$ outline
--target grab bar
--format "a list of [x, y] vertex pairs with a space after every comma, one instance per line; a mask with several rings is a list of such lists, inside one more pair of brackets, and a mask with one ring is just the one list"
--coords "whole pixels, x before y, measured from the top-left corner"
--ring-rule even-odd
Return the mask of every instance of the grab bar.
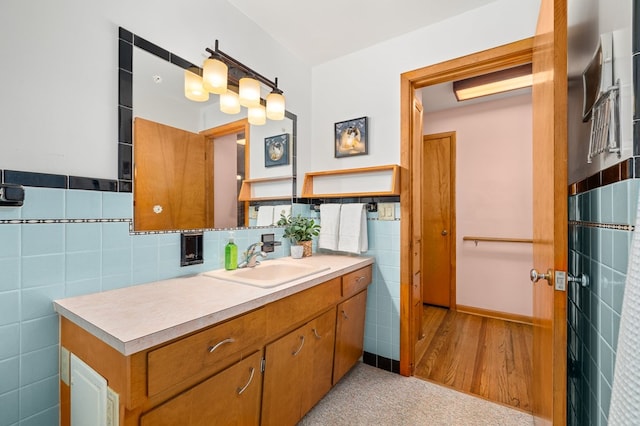
[[533, 243], [533, 239], [521, 238], [511, 238], [491, 237], [469, 236], [463, 236], [463, 241], [473, 241], [477, 247], [479, 242], [496, 242], [517, 243]]

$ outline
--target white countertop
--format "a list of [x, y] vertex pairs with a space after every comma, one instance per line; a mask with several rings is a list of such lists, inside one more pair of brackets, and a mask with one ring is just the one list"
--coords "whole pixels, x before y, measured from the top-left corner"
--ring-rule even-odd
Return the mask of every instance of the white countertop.
[[271, 288], [260, 288], [199, 275], [166, 280], [98, 293], [68, 298], [54, 301], [54, 308], [59, 314], [86, 330], [125, 355], [130, 355], [247, 312], [272, 302], [373, 263], [373, 258], [342, 255], [316, 254], [302, 259], [280, 258], [315, 266], [330, 266], [330, 269]]

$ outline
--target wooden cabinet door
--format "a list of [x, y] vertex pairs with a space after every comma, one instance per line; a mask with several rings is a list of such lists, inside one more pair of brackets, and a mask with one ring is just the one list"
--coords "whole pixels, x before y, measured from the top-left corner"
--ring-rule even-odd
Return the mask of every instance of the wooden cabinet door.
[[332, 309], [267, 346], [265, 352], [265, 366], [262, 411], [262, 425], [293, 426], [332, 388], [332, 379], [335, 333], [335, 310]]
[[262, 352], [257, 352], [252, 355], [217, 374], [200, 384], [184, 392], [141, 416], [140, 426], [173, 426], [177, 425], [186, 426], [207, 426], [215, 424], [226, 425], [258, 425], [260, 420], [261, 380], [261, 373], [260, 366]]
[[308, 342], [308, 338], [305, 334], [305, 326], [302, 326], [279, 339], [267, 345], [265, 349], [265, 364], [262, 409], [262, 424], [282, 426], [289, 425], [295, 425], [301, 417], [300, 391], [304, 366], [301, 358], [305, 352], [305, 346]]
[[305, 354], [308, 359], [304, 365], [303, 376], [303, 387], [301, 394], [302, 398], [301, 405], [301, 416], [304, 416], [332, 387], [333, 360], [334, 352], [336, 313], [334, 308], [309, 323], [305, 326], [307, 339], [309, 345], [307, 353]]
[[366, 290], [339, 304], [337, 308], [336, 336], [333, 381], [334, 385], [354, 366], [362, 354], [363, 350], [364, 332], [364, 328], [366, 305], [366, 296], [367, 292]]

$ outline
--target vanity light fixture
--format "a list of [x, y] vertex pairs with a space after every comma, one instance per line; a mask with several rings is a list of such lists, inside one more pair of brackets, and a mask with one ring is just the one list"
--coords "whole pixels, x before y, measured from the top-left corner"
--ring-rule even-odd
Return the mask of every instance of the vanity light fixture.
[[264, 125], [266, 122], [266, 114], [265, 107], [260, 104], [256, 105], [258, 106], [253, 106], [248, 108], [248, 123], [255, 125]]
[[244, 106], [248, 108], [255, 107], [260, 104], [260, 85], [259, 81], [254, 78], [250, 75], [247, 75], [239, 80], [239, 97], [240, 105]]
[[220, 58], [219, 54], [213, 54], [210, 58], [206, 59], [203, 64], [203, 85], [205, 89], [212, 93], [219, 94], [225, 94], [227, 91], [228, 67]]
[[281, 90], [277, 88], [278, 81], [276, 77], [275, 81], [276, 87], [272, 91], [266, 98], [266, 115], [268, 119], [275, 120], [283, 120], [285, 116], [285, 99]]
[[241, 110], [241, 106], [239, 100], [238, 94], [229, 89], [226, 92], [220, 95], [220, 111], [229, 114], [238, 114]]
[[[206, 52], [211, 56], [204, 61], [202, 69], [195, 67], [194, 72], [185, 71], [185, 96], [189, 99], [196, 101], [207, 101], [209, 92], [220, 95], [220, 111], [230, 114], [236, 114], [241, 111], [241, 106], [247, 107], [249, 122], [256, 125], [264, 124], [267, 117], [272, 120], [283, 120], [285, 113], [285, 99], [282, 91], [278, 87], [278, 80], [271, 81], [220, 50], [216, 39], [214, 49], [206, 48]], [[261, 101], [261, 84], [266, 86], [272, 90], [266, 98], [266, 110]]]
[[475, 98], [509, 91], [531, 86], [533, 81], [532, 74], [532, 64], [530, 63], [490, 73], [453, 82], [453, 90], [457, 100], [461, 101]]
[[206, 102], [209, 98], [209, 92], [204, 89], [202, 77], [198, 74], [194, 72], [195, 70], [186, 69], [184, 72], [184, 89], [185, 97], [193, 101], [200, 102]]

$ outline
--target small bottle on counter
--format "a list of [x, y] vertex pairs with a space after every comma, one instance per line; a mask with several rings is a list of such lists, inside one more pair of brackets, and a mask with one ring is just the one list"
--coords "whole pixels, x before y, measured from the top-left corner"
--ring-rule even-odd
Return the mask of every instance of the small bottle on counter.
[[225, 247], [225, 270], [235, 270], [238, 264], [237, 259], [237, 247], [234, 241], [234, 235], [233, 231], [229, 231], [229, 239], [227, 244]]

